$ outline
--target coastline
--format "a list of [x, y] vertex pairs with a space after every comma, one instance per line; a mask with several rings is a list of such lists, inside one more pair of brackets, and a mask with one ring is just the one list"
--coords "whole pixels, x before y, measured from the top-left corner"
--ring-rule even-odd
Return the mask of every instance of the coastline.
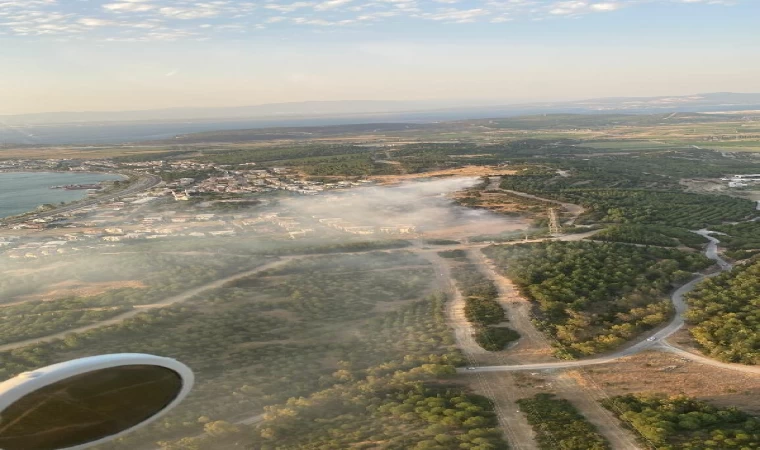
[[[34, 186], [33, 189], [35, 189], [40, 197], [38, 201], [29, 201], [27, 207], [22, 211], [18, 211], [8, 214], [4, 212], [0, 209], [0, 221], [6, 223], [18, 220], [26, 216], [44, 212], [37, 209], [44, 204], [54, 204], [61, 207], [70, 206], [89, 198], [85, 190], [75, 190], [51, 189], [57, 184], [53, 182], [48, 186], [45, 182], [44, 186], [45, 192], [50, 191], [50, 196], [45, 196], [41, 193], [43, 188], [42, 186]], [[88, 180], [84, 180], [83, 184], [89, 183], [98, 184], [105, 182], [128, 181], [132, 179], [129, 175], [118, 172], [80, 172], [49, 170], [36, 170], [0, 169], [0, 177], [4, 174], [39, 174], [62, 175], [71, 175], [73, 179], [76, 175], [88, 177], [101, 177], [106, 176], [114, 179]], [[81, 180], [63, 180], [67, 184], [78, 184]], [[77, 193], [78, 192], [83, 195], [66, 195], [63, 193], [70, 194]], [[23, 188], [20, 192], [24, 192]]]

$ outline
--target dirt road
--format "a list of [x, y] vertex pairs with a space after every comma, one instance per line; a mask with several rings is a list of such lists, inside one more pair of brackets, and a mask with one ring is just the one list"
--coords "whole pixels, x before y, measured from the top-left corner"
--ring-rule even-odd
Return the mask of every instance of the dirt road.
[[556, 200], [544, 198], [522, 192], [504, 189], [500, 188], [501, 178], [499, 177], [489, 177], [490, 182], [486, 190], [493, 190], [505, 192], [522, 197], [560, 205], [564, 209], [570, 214], [570, 218], [566, 222], [567, 225], [573, 225], [579, 217], [585, 210], [582, 206], [575, 204], [563, 202]]
[[596, 427], [600, 434], [608, 440], [614, 450], [638, 450], [642, 448], [637, 442], [633, 433], [624, 427], [622, 423], [609, 411], [600, 405], [599, 401], [606, 397], [604, 391], [577, 371], [563, 371], [553, 378], [552, 386], [559, 396], [571, 402], [588, 421]]
[[[672, 294], [671, 299], [676, 310], [673, 319], [663, 327], [633, 345], [611, 354], [599, 357], [581, 360], [553, 363], [489, 366], [475, 367], [471, 370], [465, 369], [460, 369], [462, 373], [471, 372], [515, 371], [571, 368], [610, 363], [624, 357], [632, 355], [648, 349], [654, 348], [678, 354], [683, 357], [707, 365], [747, 373], [760, 374], [760, 367], [735, 364], [724, 363], [680, 349], [666, 340], [684, 326], [683, 314], [686, 310], [687, 306], [683, 299], [685, 294], [692, 290], [699, 282], [711, 275], [701, 275], [678, 289]], [[710, 230], [701, 230], [697, 232], [710, 240], [704, 254], [709, 258], [715, 261], [723, 271], [731, 270], [732, 266], [720, 257], [717, 247], [719, 240], [710, 235]]]
[[110, 325], [114, 325], [152, 309], [160, 308], [184, 302], [208, 290], [216, 289], [222, 287], [224, 284], [285, 264], [294, 258], [290, 257], [281, 259], [263, 265], [251, 270], [235, 274], [203, 285], [189, 290], [175, 296], [170, 297], [160, 302], [148, 305], [142, 305], [136, 306], [133, 310], [106, 320], [80, 327], [67, 330], [47, 336], [19, 341], [3, 345], [0, 345], [0, 351], [7, 351], [31, 345], [62, 339], [72, 333], [82, 333], [94, 329]]
[[469, 249], [468, 258], [486, 278], [492, 280], [498, 291], [498, 301], [504, 309], [509, 321], [509, 327], [520, 333], [521, 337], [517, 343], [506, 351], [501, 352], [507, 357], [518, 356], [522, 362], [531, 361], [531, 362], [556, 361], [552, 354], [552, 348], [545, 336], [533, 325], [531, 318], [531, 303], [519, 294], [511, 281], [497, 272], [492, 264], [479, 249]]

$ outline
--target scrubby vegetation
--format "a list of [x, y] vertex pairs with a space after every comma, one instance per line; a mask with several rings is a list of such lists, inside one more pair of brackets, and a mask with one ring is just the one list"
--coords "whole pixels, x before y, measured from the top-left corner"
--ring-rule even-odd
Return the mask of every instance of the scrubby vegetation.
[[[132, 310], [134, 306], [156, 303], [205, 283], [238, 273], [240, 264], [247, 264], [248, 270], [267, 262], [269, 258], [260, 258], [252, 263], [249, 258], [226, 256], [211, 259], [198, 256], [186, 256], [155, 254], [149, 258], [144, 255], [126, 254], [115, 256], [71, 257], [45, 270], [35, 270], [37, 265], [30, 265], [23, 273], [0, 279], [0, 293], [6, 301], [21, 301], [5, 306], [0, 305], [0, 344], [11, 343], [49, 335], [105, 320]], [[55, 295], [57, 291], [70, 294], [49, 302], [37, 299]], [[139, 287], [121, 286], [122, 281], [129, 283], [134, 280], [140, 280]], [[87, 287], [95, 291], [87, 295]]]
[[590, 355], [613, 349], [645, 330], [650, 329], [667, 320], [672, 313], [672, 306], [666, 296], [674, 284], [687, 280], [692, 272], [708, 267], [712, 263], [702, 255], [661, 248], [644, 248], [622, 244], [581, 242], [545, 242], [541, 243], [486, 247], [484, 251], [508, 277], [515, 282], [523, 294], [537, 303], [541, 326], [554, 340], [561, 357]]
[[594, 426], [585, 419], [568, 400], [557, 398], [551, 394], [542, 393], [529, 398], [520, 399], [516, 402], [526, 414], [529, 422], [535, 432], [538, 445], [541, 450], [607, 450], [611, 448], [605, 438], [599, 434]]
[[368, 342], [356, 354], [373, 346], [391, 347], [386, 360], [369, 367], [345, 360], [318, 380], [321, 389], [309, 395], [289, 399], [281, 404], [267, 407], [263, 422], [257, 427], [235, 426], [228, 423], [213, 428], [206, 436], [161, 442], [161, 448], [169, 450], [212, 450], [237, 447], [271, 450], [284, 448], [293, 449], [340, 449], [380, 446], [391, 449], [506, 449], [490, 401], [445, 383], [445, 378], [454, 373], [454, 366], [461, 363], [461, 357], [453, 347], [450, 333], [446, 325], [444, 300], [440, 297], [433, 297], [370, 320], [364, 335]]
[[[255, 437], [246, 427], [221, 424], [263, 412], [263, 407], [357, 382], [356, 389], [388, 383], [391, 387], [367, 392], [363, 400], [347, 400], [345, 413], [333, 419], [347, 430], [341, 437], [328, 433], [338, 444], [327, 448], [343, 448], [346, 442], [360, 442], [366, 436], [358, 431], [371, 422], [371, 436], [381, 436], [386, 424], [389, 437], [397, 434], [399, 425], [410, 432], [400, 446], [438, 439], [453, 438], [457, 445], [482, 437], [487, 442], [500, 442], [488, 405], [481, 410], [468, 410], [454, 422], [447, 420], [431, 434], [426, 430], [435, 422], [423, 413], [412, 428], [406, 415], [401, 423], [395, 412], [355, 410], [376, 395], [385, 402], [405, 402], [405, 396], [414, 390], [425, 398], [440, 396], [470, 398], [460, 389], [443, 386], [433, 381], [452, 372], [452, 367], [463, 364], [446, 324], [443, 297], [439, 295], [424, 297], [433, 276], [427, 261], [404, 251], [396, 253], [312, 256], [245, 278], [176, 306], [146, 312], [121, 323], [69, 336], [57, 342], [35, 345], [0, 354], [0, 377], [7, 378], [19, 372], [84, 355], [118, 352], [143, 352], [178, 358], [194, 369], [199, 381], [192, 395], [174, 412], [144, 433], [138, 433], [114, 448], [130, 449], [152, 440], [199, 433], [206, 426], [225, 436], [239, 428], [247, 443], [264, 436]], [[293, 442], [315, 440], [322, 429], [302, 427], [303, 434], [293, 435]], [[293, 423], [272, 420], [272, 429]], [[455, 409], [460, 400], [454, 400], [446, 406]], [[307, 414], [315, 414], [317, 401]], [[206, 448], [220, 448], [218, 442]], [[350, 409], [356, 418], [346, 416]]]
[[455, 249], [457, 250], [450, 250], [437, 252], [438, 255], [444, 258], [453, 259], [458, 259], [462, 260], [466, 259], [466, 253], [465, 251], [460, 249]]
[[704, 402], [683, 396], [666, 397], [648, 394], [630, 394], [605, 400], [603, 404], [629, 425], [644, 438], [642, 443], [651, 449], [664, 450], [694, 450], [731, 449], [743, 450], [760, 448], [760, 419], [733, 408], [723, 409], [712, 406]]
[[690, 330], [691, 334], [708, 355], [724, 361], [748, 364], [760, 364], [760, 258], [756, 258], [746, 265], [736, 267], [731, 271], [703, 281], [685, 298], [690, 307], [686, 314], [687, 322], [691, 325]]

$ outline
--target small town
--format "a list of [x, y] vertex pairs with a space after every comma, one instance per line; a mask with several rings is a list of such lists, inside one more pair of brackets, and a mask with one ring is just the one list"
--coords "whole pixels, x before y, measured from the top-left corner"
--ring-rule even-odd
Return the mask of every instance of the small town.
[[[335, 194], [342, 190], [372, 184], [370, 180], [324, 182], [301, 180], [297, 173], [284, 167], [233, 169], [221, 165], [184, 161], [171, 162], [157, 161], [124, 163], [96, 160], [79, 161], [53, 159], [5, 161], [0, 167], [1, 171], [36, 171], [113, 172], [126, 173], [134, 180], [151, 179], [150, 187], [122, 196], [123, 191], [110, 192], [117, 189], [113, 182], [105, 182], [97, 186], [87, 186], [91, 199], [68, 205], [61, 210], [39, 211], [22, 216], [7, 219], [0, 232], [0, 258], [31, 259], [111, 247], [116, 245], [156, 239], [220, 237], [244, 235], [263, 235], [275, 239], [299, 239], [323, 233], [338, 233], [361, 236], [375, 235], [388, 237], [417, 235], [418, 227], [413, 224], [389, 224], [378, 226], [359, 223], [342, 218], [311, 216], [296, 212], [291, 215], [280, 212], [251, 212], [251, 206], [267, 207], [276, 198], [305, 195], [334, 195], [326, 201], [342, 201]], [[177, 176], [188, 173], [202, 174], [197, 177]]]

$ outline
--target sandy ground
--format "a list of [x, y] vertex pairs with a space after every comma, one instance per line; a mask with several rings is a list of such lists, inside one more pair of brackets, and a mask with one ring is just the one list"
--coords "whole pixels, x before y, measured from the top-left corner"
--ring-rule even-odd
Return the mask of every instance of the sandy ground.
[[398, 183], [409, 180], [434, 177], [474, 177], [489, 176], [510, 175], [518, 172], [514, 170], [490, 166], [466, 166], [460, 168], [441, 170], [415, 174], [393, 175], [381, 175], [369, 177], [369, 179], [373, 180], [382, 185]]
[[683, 394], [707, 401], [718, 406], [729, 407], [733, 406], [749, 412], [760, 413], [760, 376], [723, 369], [693, 362], [677, 355], [653, 351], [648, 351], [624, 359], [618, 362], [583, 369], [584, 375], [611, 396], [642, 392], [652, 392], [673, 395]]
[[485, 396], [492, 400], [501, 425], [512, 450], [538, 450], [538, 446], [535, 441], [535, 435], [526, 417], [520, 410], [516, 402], [518, 400], [536, 393], [519, 386], [515, 374], [503, 373], [479, 373], [463, 378], [477, 394]]
[[68, 280], [50, 285], [46, 291], [36, 294], [27, 295], [17, 298], [18, 302], [35, 301], [35, 300], [50, 301], [72, 296], [85, 297], [97, 295], [114, 289], [127, 288], [145, 288], [146, 286], [143, 282], [135, 280], [103, 282], [96, 282], [84, 283], [73, 280]]
[[570, 401], [588, 421], [596, 427], [599, 433], [607, 439], [615, 450], [635, 450], [643, 448], [637, 443], [635, 433], [624, 427], [620, 420], [615, 417], [613, 413], [602, 406], [599, 401], [608, 396], [603, 390], [580, 371], [564, 371], [552, 376], [552, 386], [558, 396]]
[[468, 256], [482, 274], [493, 281], [499, 292], [498, 300], [505, 310], [508, 320], [508, 326], [520, 333], [521, 337], [517, 343], [505, 350], [498, 352], [488, 352], [486, 357], [478, 360], [484, 364], [503, 364], [553, 362], [558, 360], [552, 356], [552, 348], [544, 335], [536, 329], [531, 320], [531, 303], [519, 294], [511, 281], [498, 273], [479, 249], [472, 249], [468, 251]]

